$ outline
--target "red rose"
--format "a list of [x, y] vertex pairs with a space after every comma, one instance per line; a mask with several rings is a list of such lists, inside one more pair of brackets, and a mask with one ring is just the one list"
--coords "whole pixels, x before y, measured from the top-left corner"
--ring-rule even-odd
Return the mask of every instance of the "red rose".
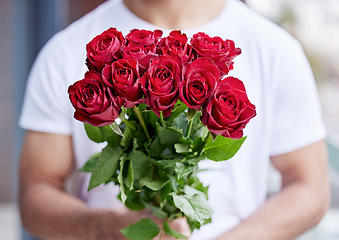
[[157, 44], [162, 35], [162, 31], [160, 30], [156, 30], [152, 32], [153, 31], [146, 30], [132, 29], [128, 35], [126, 35], [126, 39], [128, 43], [133, 42], [142, 44], [144, 46], [149, 46], [153, 44]]
[[150, 46], [145, 46], [140, 43], [131, 42], [124, 48], [123, 53], [123, 58], [132, 58], [137, 59], [140, 65], [141, 74], [145, 72], [147, 69], [151, 60], [157, 57], [156, 50], [156, 45], [154, 44], [148, 45]]
[[103, 76], [103, 80], [107, 86], [111, 88], [115, 95], [125, 98], [125, 105], [127, 108], [131, 108], [138, 104], [143, 95], [143, 92], [139, 80], [139, 69], [137, 60], [131, 58], [128, 59], [120, 59], [114, 62], [110, 65], [106, 65], [102, 72]]
[[121, 32], [116, 30], [115, 28], [110, 28], [94, 38], [93, 40], [86, 45], [87, 54], [87, 58], [86, 63], [90, 70], [96, 70], [100, 72], [106, 64], [110, 64], [114, 60], [120, 58], [122, 49], [124, 42], [124, 38]]
[[179, 59], [173, 58], [167, 55], [163, 56], [159, 56], [153, 60], [144, 76], [141, 78], [141, 82], [145, 95], [147, 98], [147, 104], [155, 113], [159, 118], [160, 114], [162, 110], [164, 118], [170, 115], [173, 108], [178, 99], [178, 90], [180, 82], [181, 77], [181, 73], [179, 65]]
[[196, 52], [199, 57], [210, 57], [216, 64], [220, 70], [224, 74], [228, 74], [229, 71], [233, 69], [233, 59], [237, 56], [241, 54], [241, 48], [235, 48], [234, 42], [230, 40], [224, 40], [219, 37], [211, 37], [204, 33], [200, 33], [194, 34], [191, 40], [192, 47], [194, 48]]
[[251, 118], [256, 116], [255, 106], [249, 101], [243, 83], [238, 79], [232, 77], [228, 77], [220, 81], [213, 96], [203, 110], [202, 119], [203, 124], [208, 127], [211, 133], [224, 136], [225, 137], [238, 139], [243, 136], [243, 131], [242, 131]]
[[78, 120], [83, 122], [88, 123], [94, 126], [105, 126], [113, 123], [118, 116], [121, 110], [121, 106], [123, 103], [123, 99], [113, 97], [113, 95], [107, 87], [103, 84], [102, 78], [100, 74], [94, 71], [90, 71], [85, 74], [84, 79], [76, 82], [68, 88], [69, 97], [72, 104], [75, 109], [74, 118]]
[[187, 42], [188, 40], [186, 34], [182, 34], [181, 31], [172, 31], [169, 35], [169, 36], [160, 40], [159, 45], [162, 54], [176, 55], [176, 54], [180, 56], [182, 59], [184, 63], [190, 61], [192, 58], [192, 47]]
[[199, 111], [209, 97], [213, 91], [220, 77], [220, 72], [218, 68], [213, 61], [209, 58], [198, 58], [192, 62], [186, 71], [187, 66], [185, 66], [184, 73], [184, 78], [180, 85], [179, 95], [182, 102], [186, 104], [190, 108]]

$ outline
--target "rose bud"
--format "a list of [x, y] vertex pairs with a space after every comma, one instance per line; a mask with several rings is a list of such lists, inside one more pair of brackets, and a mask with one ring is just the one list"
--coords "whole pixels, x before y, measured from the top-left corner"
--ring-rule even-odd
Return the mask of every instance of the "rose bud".
[[211, 37], [204, 33], [200, 33], [194, 34], [191, 40], [192, 47], [193, 47], [199, 57], [210, 57], [216, 64], [219, 68], [223, 75], [227, 75], [229, 71], [233, 69], [233, 59], [237, 56], [241, 54], [241, 48], [235, 48], [234, 42], [230, 40], [224, 40], [219, 37]]
[[121, 32], [116, 30], [115, 28], [110, 28], [94, 38], [93, 40], [86, 45], [87, 54], [87, 58], [86, 62], [88, 69], [93, 70], [100, 72], [106, 64], [109, 64], [113, 62], [113, 60], [120, 58], [122, 49], [124, 45], [124, 38]]
[[215, 88], [216, 84], [219, 80], [220, 76], [220, 72], [218, 68], [213, 61], [209, 58], [198, 58], [191, 63], [184, 67], [184, 76], [183, 80], [180, 85], [179, 92], [180, 100], [184, 103], [190, 108], [199, 111], [209, 97]]
[[164, 117], [168, 117], [170, 115], [173, 108], [178, 99], [178, 92], [180, 81], [181, 72], [179, 65], [181, 63], [176, 61], [181, 59], [172, 58], [167, 55], [157, 57], [153, 60], [144, 76], [140, 79], [144, 93], [147, 99], [147, 104], [155, 113], [160, 118], [160, 111], [162, 111]]
[[125, 100], [125, 107], [130, 108], [134, 107], [136, 104], [140, 103], [142, 96], [143, 98], [143, 92], [139, 80], [139, 69], [137, 60], [131, 58], [126, 59], [120, 59], [114, 62], [110, 65], [106, 65], [102, 72], [103, 80], [108, 87], [114, 92], [115, 96], [123, 97]]
[[110, 124], [114, 122], [116, 118], [118, 118], [123, 103], [123, 99], [114, 97], [110, 91], [105, 85], [100, 74], [95, 71], [88, 71], [85, 75], [84, 79], [76, 82], [68, 88], [69, 97], [72, 104], [75, 109], [74, 118], [80, 121], [90, 124], [94, 126], [105, 126]]
[[237, 139], [241, 138], [243, 135], [243, 130], [250, 119], [256, 116], [255, 106], [248, 99], [244, 85], [241, 80], [231, 77], [227, 77], [217, 84], [218, 85], [213, 96], [203, 109], [202, 120], [203, 124], [208, 128], [210, 132], [217, 135], [221, 135], [225, 137]]
[[184, 63], [187, 62], [191, 61], [192, 57], [193, 57], [192, 52], [192, 47], [187, 42], [188, 40], [186, 34], [182, 34], [181, 31], [175, 31], [171, 32], [168, 37], [160, 39], [159, 46], [163, 55], [167, 54], [172, 55], [179, 55], [182, 59]]
[[149, 46], [153, 44], [157, 44], [162, 35], [162, 31], [160, 30], [156, 30], [152, 32], [153, 31], [146, 30], [132, 29], [129, 34], [126, 35], [127, 44], [128, 43], [133, 42], [142, 44], [144, 46]]

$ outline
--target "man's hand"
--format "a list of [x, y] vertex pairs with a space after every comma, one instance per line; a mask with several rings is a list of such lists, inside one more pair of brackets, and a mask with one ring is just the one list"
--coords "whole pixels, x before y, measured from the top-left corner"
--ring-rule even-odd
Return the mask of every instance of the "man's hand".
[[271, 198], [256, 212], [237, 226], [218, 238], [217, 240], [282, 240], [288, 240], [293, 239], [318, 223], [326, 211], [329, 205], [330, 194], [327, 170], [327, 151], [325, 141], [321, 141], [287, 154], [271, 157], [271, 160], [276, 169], [281, 173], [282, 179], [282, 188], [280, 192]]
[[[168, 223], [171, 229], [176, 231], [180, 233], [189, 238], [191, 235], [191, 231], [187, 222], [186, 218], [178, 218]], [[162, 231], [157, 237], [152, 240], [175, 240], [175, 238], [170, 236], [165, 235]], [[152, 218], [159, 226], [162, 230], [162, 222], [164, 222], [160, 219], [155, 219], [153, 216]]]

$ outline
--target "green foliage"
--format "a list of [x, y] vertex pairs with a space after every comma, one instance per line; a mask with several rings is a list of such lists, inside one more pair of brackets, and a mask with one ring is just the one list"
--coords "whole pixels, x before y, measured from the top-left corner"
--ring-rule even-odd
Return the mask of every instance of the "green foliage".
[[85, 164], [83, 167], [78, 170], [78, 171], [83, 172], [88, 172], [90, 173], [94, 171], [95, 167], [99, 157], [100, 157], [100, 153], [95, 153], [97, 154], [93, 154], [90, 158]]
[[116, 146], [117, 146], [121, 138], [121, 136], [117, 135], [110, 126], [99, 127], [95, 127], [89, 124], [84, 123], [84, 127], [88, 137], [93, 141], [97, 143], [100, 143], [106, 141], [110, 143], [111, 145]]
[[167, 180], [169, 179], [156, 177], [148, 176], [141, 179], [140, 180], [140, 184], [143, 186], [145, 186], [150, 189], [154, 191], [158, 191], [162, 189], [166, 184], [169, 181]]
[[150, 204], [144, 203], [145, 207], [148, 207], [146, 208], [150, 209], [154, 216], [160, 219], [164, 219], [168, 217], [168, 213], [160, 208]]
[[151, 240], [156, 236], [159, 234], [160, 230], [156, 223], [153, 222], [150, 218], [146, 218], [139, 221], [121, 230], [121, 233], [127, 238], [131, 240]]
[[104, 142], [104, 137], [100, 128], [99, 127], [95, 127], [89, 124], [84, 123], [84, 126], [88, 137], [93, 141], [97, 143]]
[[187, 239], [187, 237], [180, 233], [170, 228], [170, 227], [167, 221], [164, 221], [163, 224], [163, 229], [166, 235], [171, 236], [177, 239]]
[[101, 184], [101, 183], [105, 183], [110, 180], [110, 179], [113, 175], [117, 169], [118, 163], [118, 161], [122, 153], [122, 148], [120, 147], [115, 147], [113, 148], [109, 145], [107, 145], [102, 151], [97, 161], [93, 171], [91, 177], [88, 189], [89, 190]]
[[[172, 114], [160, 121], [154, 112], [147, 110], [145, 104], [140, 105], [138, 109], [125, 109], [122, 115], [127, 117], [123, 119], [120, 125], [116, 123], [103, 127], [94, 127], [85, 123], [85, 129], [90, 139], [98, 143], [107, 142], [107, 146], [98, 154], [93, 155], [89, 160], [80, 170], [85, 172], [92, 173], [89, 186], [89, 190], [103, 183], [113, 182], [119, 186], [120, 190], [119, 199], [131, 210], [149, 209], [155, 216], [169, 221], [179, 217], [186, 217], [191, 230], [198, 229], [204, 224], [210, 222], [213, 211], [208, 202], [208, 186], [204, 186], [196, 175], [199, 171], [198, 163], [207, 158], [214, 161], [224, 161], [235, 155], [245, 139], [229, 139], [218, 135], [213, 142], [207, 129], [203, 125], [200, 119], [201, 113], [187, 108], [185, 104], [178, 102]], [[153, 239], [160, 231], [159, 227], [150, 219], [144, 219], [120, 231], [129, 239]], [[186, 239], [186, 237], [170, 228], [168, 222], [164, 220], [163, 229], [166, 234], [176, 238]]]
[[209, 139], [209, 140], [204, 148], [204, 154], [205, 152], [207, 158], [214, 161], [222, 161], [227, 160], [233, 157], [237, 152], [240, 148], [244, 141], [245, 141], [246, 137], [243, 137], [239, 139], [232, 139], [223, 137], [219, 135], [220, 136], [217, 136], [215, 140]]
[[124, 204], [127, 198], [127, 196], [125, 190], [126, 190], [124, 182], [124, 170], [125, 158], [123, 157], [120, 162], [120, 168], [118, 176], [118, 180], [120, 189], [121, 200]]
[[189, 123], [192, 119], [193, 121], [193, 119], [197, 113], [197, 111], [192, 109], [188, 109], [187, 118], [187, 119]]
[[197, 222], [201, 225], [203, 225], [205, 221], [211, 217], [213, 213], [212, 209], [208, 203], [206, 198], [204, 194], [195, 189], [195, 193], [193, 194], [192, 195], [193, 191], [190, 188], [190, 192], [187, 191], [187, 189], [183, 195], [179, 195], [175, 193], [171, 193], [175, 206], [181, 210], [186, 216], [192, 220]]

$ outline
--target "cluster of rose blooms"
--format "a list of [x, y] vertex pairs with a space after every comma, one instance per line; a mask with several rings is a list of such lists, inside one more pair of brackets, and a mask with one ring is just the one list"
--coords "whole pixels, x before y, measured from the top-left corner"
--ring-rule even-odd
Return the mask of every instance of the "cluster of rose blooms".
[[202, 112], [201, 120], [211, 133], [231, 138], [240, 138], [243, 134], [242, 130], [251, 118], [256, 115], [255, 106], [249, 101], [242, 81], [233, 77], [225, 77], [233, 67], [233, 59], [241, 53], [240, 48], [235, 48], [234, 42], [230, 40], [224, 40], [219, 37], [211, 37], [204, 33], [194, 34], [189, 42], [186, 35], [180, 31], [173, 31], [166, 37], [162, 37], [162, 31], [158, 30], [152, 31], [135, 29], [125, 36], [115, 28], [110, 28], [94, 38], [86, 47], [87, 53], [86, 63], [89, 70], [85, 75], [83, 79], [70, 86], [68, 91], [71, 102], [75, 109], [74, 117], [78, 120], [97, 126], [103, 126], [111, 124], [119, 117], [122, 107], [132, 108], [144, 102], [157, 116], [169, 117], [178, 100], [185, 104], [191, 109]]

